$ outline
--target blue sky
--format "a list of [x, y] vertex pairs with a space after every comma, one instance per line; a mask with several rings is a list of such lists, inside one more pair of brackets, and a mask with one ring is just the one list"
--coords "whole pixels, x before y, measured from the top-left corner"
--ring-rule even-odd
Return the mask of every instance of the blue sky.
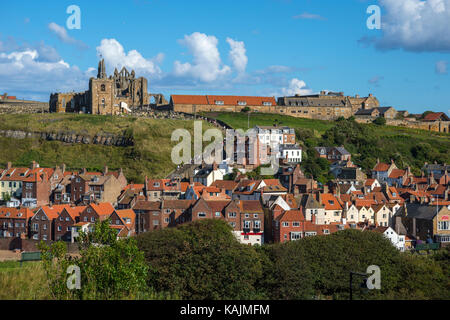
[[[450, 59], [450, 0], [314, 0], [233, 0], [223, 1], [183, 0], [80, 1], [28, 1], [3, 2], [2, 9], [9, 14], [0, 20], [0, 91], [25, 98], [47, 100], [51, 91], [87, 91], [89, 77], [95, 76], [99, 55], [104, 56], [109, 74], [116, 67], [136, 68], [136, 75], [149, 78], [149, 91], [167, 95], [185, 93], [203, 94], [280, 95], [317, 92], [321, 90], [341, 91], [349, 95], [374, 93], [382, 104], [416, 113], [430, 109], [449, 113], [450, 101], [447, 97], [450, 86], [448, 63]], [[382, 26], [381, 30], [369, 30], [366, 25], [368, 5], [380, 5]], [[81, 10], [81, 30], [69, 30], [65, 24], [69, 15], [65, 12], [69, 5], [77, 5]]]

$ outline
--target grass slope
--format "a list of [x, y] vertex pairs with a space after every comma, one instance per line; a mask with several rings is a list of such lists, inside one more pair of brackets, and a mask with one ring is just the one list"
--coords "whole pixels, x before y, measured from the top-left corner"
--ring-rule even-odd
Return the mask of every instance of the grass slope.
[[[183, 120], [155, 119], [127, 117], [67, 114], [55, 114], [33, 115], [12, 114], [12, 115], [0, 115], [0, 130], [20, 130], [38, 132], [63, 132], [93, 136], [97, 134], [114, 134], [134, 137], [135, 145], [128, 147], [119, 147], [98, 145], [68, 144], [56, 141], [44, 141], [36, 138], [16, 139], [0, 137], [0, 167], [4, 167], [9, 160], [16, 166], [29, 166], [32, 160], [38, 161], [42, 167], [51, 167], [65, 163], [68, 169], [80, 169], [101, 170], [106, 164], [112, 170], [123, 168], [128, 179], [136, 183], [142, 182], [146, 175], [160, 178], [164, 177], [177, 166], [171, 162], [172, 147], [178, 143], [171, 141], [172, 132], [177, 129], [185, 129], [193, 134], [193, 121]], [[204, 131], [212, 126], [203, 121]]]

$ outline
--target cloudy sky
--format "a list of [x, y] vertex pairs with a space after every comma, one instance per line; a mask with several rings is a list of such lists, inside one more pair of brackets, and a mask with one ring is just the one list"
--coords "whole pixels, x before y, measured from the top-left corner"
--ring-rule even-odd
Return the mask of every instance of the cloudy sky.
[[[124, 66], [149, 79], [149, 90], [154, 93], [175, 94], [185, 93], [202, 94], [228, 94], [277, 96], [318, 92], [322, 90], [342, 91], [349, 95], [374, 93], [382, 104], [417, 113], [428, 109], [449, 112], [450, 102], [447, 96], [450, 88], [450, 0], [234, 0], [222, 1], [200, 0], [152, 0], [108, 1], [61, 0], [49, 1], [18, 0], [2, 3], [2, 11], [9, 13], [0, 20], [0, 93], [7, 92], [18, 97], [46, 101], [52, 91], [87, 91], [89, 78], [96, 75], [98, 59], [104, 57], [108, 73]], [[381, 7], [381, 30], [369, 29], [366, 22], [370, 15], [366, 10], [371, 4]], [[81, 29], [69, 29], [67, 8], [75, 3], [81, 10]]]

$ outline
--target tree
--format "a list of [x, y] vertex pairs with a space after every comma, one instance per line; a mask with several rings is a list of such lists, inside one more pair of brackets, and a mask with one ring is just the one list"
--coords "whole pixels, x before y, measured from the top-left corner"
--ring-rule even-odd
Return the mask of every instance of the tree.
[[[134, 299], [151, 297], [152, 293], [147, 285], [146, 280], [148, 269], [143, 252], [139, 251], [135, 238], [117, 239], [117, 232], [109, 227], [111, 221], [107, 220], [100, 222], [96, 222], [92, 233], [80, 233], [80, 256], [75, 258], [67, 255], [65, 243], [61, 242], [53, 243], [50, 247], [42, 241], [39, 247], [42, 253], [44, 265], [52, 294], [57, 299], [70, 299], [74, 298], [83, 299]], [[70, 265], [75, 265], [79, 267], [81, 272], [81, 289], [74, 291], [69, 290], [66, 285], [68, 276], [66, 268]]]
[[140, 234], [137, 238], [139, 248], [145, 252], [145, 257], [149, 267], [149, 274], [148, 281], [155, 289], [176, 295], [183, 299], [252, 299], [260, 297], [256, 291], [256, 283], [262, 278], [262, 263], [256, 249], [239, 243], [233, 234], [231, 228], [225, 221], [212, 219], [208, 219], [161, 230]]

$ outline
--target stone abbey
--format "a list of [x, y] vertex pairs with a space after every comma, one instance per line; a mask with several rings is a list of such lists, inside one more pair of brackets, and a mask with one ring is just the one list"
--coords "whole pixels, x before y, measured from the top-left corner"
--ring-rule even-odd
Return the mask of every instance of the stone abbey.
[[136, 78], [134, 69], [130, 73], [124, 66], [120, 72], [115, 68], [114, 74], [107, 78], [104, 60], [99, 61], [97, 78], [90, 78], [89, 83], [89, 91], [81, 92], [57, 93], [51, 94], [49, 104], [50, 112], [70, 112], [109, 115], [115, 115], [130, 112], [132, 108], [149, 104], [150, 95], [148, 92], [148, 83], [146, 78], [142, 77]]

